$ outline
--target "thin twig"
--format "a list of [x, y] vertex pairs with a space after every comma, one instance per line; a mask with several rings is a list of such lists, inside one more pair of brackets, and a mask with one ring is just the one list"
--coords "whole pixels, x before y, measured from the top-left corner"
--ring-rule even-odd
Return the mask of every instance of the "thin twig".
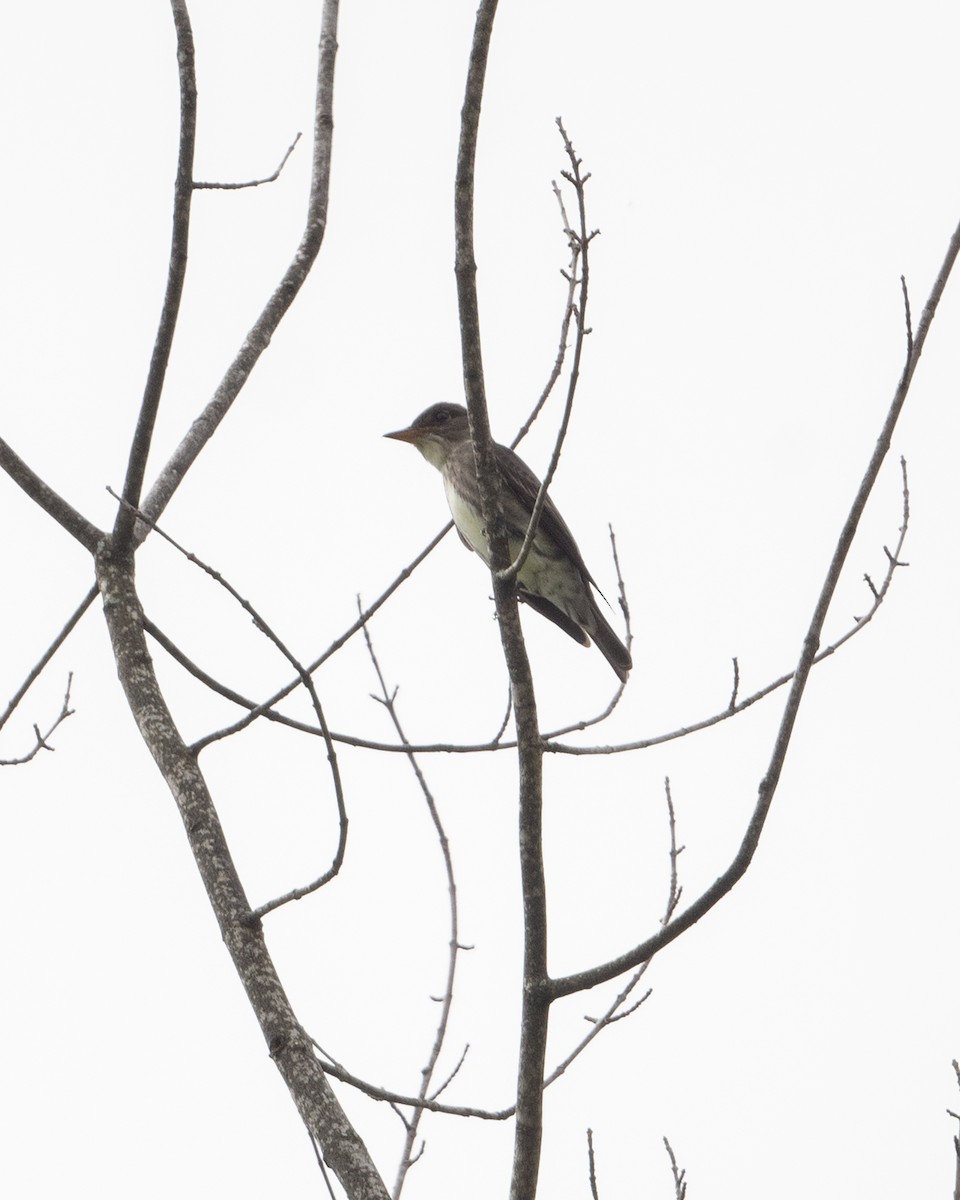
[[[960, 1134], [955, 1134], [953, 1138], [955, 1153], [955, 1183], [954, 1196], [953, 1200], [960, 1200]], [[960, 1065], [955, 1058], [952, 1063], [958, 1087], [960, 1087]], [[960, 1115], [948, 1109], [948, 1114], [960, 1122]]]
[[75, 712], [70, 706], [70, 700], [73, 675], [71, 671], [68, 675], [66, 688], [59, 714], [44, 734], [41, 732], [37, 724], [32, 725], [36, 741], [34, 747], [26, 754], [20, 758], [5, 760], [0, 758], [0, 766], [14, 766], [23, 765], [29, 762], [42, 750], [52, 751], [56, 748], [50, 745], [48, 740], [57, 728]]
[[244, 182], [225, 183], [221, 182], [194, 181], [192, 185], [194, 190], [238, 190], [256, 187], [274, 182], [278, 179], [301, 137], [302, 133], [299, 130], [285, 153], [280, 163], [271, 175], [262, 178]]
[[73, 630], [99, 592], [95, 585], [90, 590], [68, 619], [19, 688], [0, 717], [0, 728], [1, 730], [34, 683]]
[[[544, 1088], [555, 1082], [605, 1028], [633, 1014], [645, 1003], [652, 993], [650, 988], [629, 1008], [621, 1011], [621, 1007], [645, 975], [653, 960], [652, 956], [637, 968], [600, 1017], [588, 1019], [592, 1026], [589, 1032], [569, 1051], [544, 1080]], [[669, 868], [668, 895], [661, 921], [662, 926], [667, 925], [677, 908], [683, 891], [679, 882], [678, 859], [684, 848], [676, 843], [676, 819], [669, 779], [665, 779], [665, 791], [668, 819], [669, 849]]]
[[[399, 1200], [408, 1171], [423, 1153], [422, 1148], [415, 1156], [413, 1151], [424, 1109], [422, 1103], [428, 1095], [445, 1038], [453, 1000], [453, 991], [460, 943], [456, 885], [449, 842], [432, 792], [414, 754], [408, 753], [408, 761], [419, 785], [438, 839], [447, 881], [449, 916], [449, 936], [447, 971], [439, 1018], [433, 1044], [421, 1073], [420, 1087], [411, 1117], [404, 1117], [405, 1136], [392, 1196], [394, 1200]], [[408, 743], [396, 708], [396, 690], [388, 690], [373, 644], [369, 629], [364, 623], [363, 633], [368, 653], [381, 690], [380, 702], [386, 709], [402, 743]], [[439, 1096], [463, 1063], [462, 1056], [454, 1071], [435, 1094]], [[358, 595], [357, 600], [358, 611], [362, 614], [363, 609]]]
[[[346, 644], [385, 603], [432, 551], [453, 527], [453, 521], [447, 523], [412, 561], [399, 574], [371, 605], [341, 635], [328, 645], [325, 651], [306, 668], [311, 675]], [[259, 704], [237, 697], [235, 701], [250, 709], [244, 718], [206, 736], [195, 743], [194, 748], [198, 751], [215, 742], [240, 732], [261, 716], [266, 716], [276, 720], [286, 720], [279, 715], [271, 712], [274, 706], [299, 686], [299, 679], [295, 679]], [[203, 681], [212, 687], [215, 682], [206, 677]], [[405, 753], [405, 748], [399, 745], [395, 749]], [[235, 694], [227, 698], [235, 699]], [[221, 690], [214, 685], [214, 690]]]
[[592, 1200], [599, 1200], [599, 1195], [596, 1174], [595, 1154], [593, 1140], [593, 1130], [588, 1127], [587, 1132], [588, 1160], [588, 1174], [590, 1189]]
[[901, 275], [900, 279], [904, 304], [904, 310], [906, 331], [907, 357], [908, 363], [913, 356], [913, 335], [911, 309], [908, 289], [905, 276]]
[[687, 1188], [685, 1177], [686, 1174], [685, 1169], [679, 1169], [674, 1152], [668, 1138], [664, 1135], [663, 1142], [669, 1157], [670, 1161], [675, 1190], [675, 1200], [685, 1200]]
[[740, 680], [739, 671], [739, 664], [737, 656], [733, 656], [732, 660], [733, 668], [733, 684], [727, 712], [731, 713], [736, 712]]
[[473, 1106], [449, 1105], [430, 1097], [420, 1098], [380, 1087], [354, 1074], [339, 1063], [319, 1059], [323, 1070], [332, 1077], [352, 1087], [372, 1099], [393, 1105], [408, 1107], [418, 1107], [427, 1111], [460, 1117], [496, 1121], [507, 1120], [515, 1114], [515, 1105], [498, 1110], [484, 1109]]
[[580, 176], [581, 161], [576, 154], [560, 118], [556, 119], [571, 166], [571, 171], [562, 173], [574, 188], [578, 204], [579, 233], [567, 228], [569, 239], [577, 244], [580, 262], [579, 280], [574, 282], [579, 289], [579, 304], [576, 308], [576, 332], [573, 358], [568, 383], [566, 402], [549, 464], [540, 486], [521, 546], [515, 559], [505, 568], [499, 570], [496, 575], [503, 583], [514, 583], [532, 548], [549, 487], [555, 475], [569, 424], [579, 376], [584, 338], [589, 331], [585, 326], [585, 316], [588, 296], [589, 266], [588, 246], [597, 231], [588, 234], [586, 224], [584, 186], [589, 176]]
[[[792, 681], [796, 672], [792, 671], [780, 676], [752, 694], [708, 718], [650, 738], [605, 746], [575, 746], [558, 742], [555, 738], [584, 728], [582, 722], [544, 734], [547, 751], [573, 755], [616, 754], [645, 749], [684, 737], [717, 724], [739, 714]], [[909, 565], [901, 557], [908, 530], [910, 511], [906, 460], [901, 457], [900, 461], [902, 485], [902, 520], [894, 552], [883, 546], [887, 564], [884, 580], [879, 588], [871, 584], [872, 603], [868, 611], [862, 616], [856, 618], [853, 625], [831, 643], [818, 651], [813, 660], [813, 665], [817, 665], [830, 657], [870, 623], [886, 598], [896, 570]], [[734, 658], [735, 671], [739, 677], [739, 662]]]
[[317, 1164], [331, 1200], [336, 1200], [330, 1179], [324, 1163], [320, 1147], [316, 1138], [308, 1131], [308, 1135], [316, 1158]]
[[553, 180], [552, 188], [560, 209], [563, 231], [566, 235], [571, 257], [567, 268], [560, 271], [567, 284], [567, 291], [556, 356], [546, 383], [533, 408], [509, 445], [514, 450], [531, 429], [561, 376], [568, 346], [569, 327], [576, 309], [575, 299], [578, 283], [579, 243], [568, 235], [570, 224], [566, 211], [562, 194], [557, 184]]
[[506, 730], [512, 711], [512, 696], [508, 694], [506, 709], [503, 718], [497, 731], [491, 741], [495, 745], [499, 744]]

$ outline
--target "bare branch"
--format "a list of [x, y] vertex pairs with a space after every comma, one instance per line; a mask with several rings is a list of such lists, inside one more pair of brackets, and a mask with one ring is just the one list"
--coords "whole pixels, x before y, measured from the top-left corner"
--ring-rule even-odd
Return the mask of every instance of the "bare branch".
[[[174, 193], [172, 240], [165, 295], [135, 432], [132, 440], [123, 492], [124, 499], [134, 508], [140, 504], [142, 486], [178, 317], [186, 272], [196, 130], [196, 110], [197, 98], [193, 35], [185, 0], [171, 0], [177, 39], [177, 54], [180, 89], [180, 127], [178, 161]], [[117, 548], [124, 549], [134, 534], [134, 519], [132, 510], [121, 506], [118, 511], [114, 531]]]
[[[418, 1097], [405, 1096], [376, 1086], [350, 1073], [314, 1042], [315, 1047], [331, 1062], [324, 1064], [325, 1069], [335, 1077], [375, 1099], [395, 1105], [415, 1107], [443, 1114], [492, 1120], [504, 1120], [514, 1115], [517, 1107], [511, 1106], [498, 1110], [488, 1110], [437, 1103], [437, 1098], [460, 1069], [466, 1050], [446, 1081], [429, 1097], [423, 1090]], [[564, 1074], [566, 1070], [603, 1029], [637, 1010], [651, 994], [650, 989], [629, 1009], [620, 1013], [621, 1006], [634, 989], [649, 967], [649, 959], [634, 974], [600, 1018], [591, 1021], [592, 1028], [542, 1082], [545, 1090]], [[669, 780], [665, 780], [665, 788], [668, 816], [670, 870], [667, 901], [661, 923], [667, 924], [678, 904], [683, 891], [678, 880], [677, 860], [684, 847], [677, 845], [675, 815]]]
[[298, 131], [290, 145], [287, 149], [280, 163], [271, 175], [252, 181], [227, 183], [217, 182], [193, 181], [193, 190], [238, 190], [257, 187], [274, 182], [278, 179], [288, 160], [293, 152], [303, 133]]
[[[543, 1081], [545, 1089], [556, 1081], [606, 1027], [631, 1015], [639, 1009], [652, 993], [650, 988], [633, 1004], [627, 1009], [621, 1008], [644, 976], [653, 960], [652, 956], [640, 965], [599, 1018], [589, 1018], [592, 1028], [567, 1054]], [[678, 859], [684, 848], [677, 845], [676, 832], [676, 821], [669, 779], [665, 779], [665, 792], [668, 816], [669, 850], [669, 871], [668, 896], [661, 922], [662, 927], [668, 924], [677, 907], [683, 891], [679, 883]]]
[[[466, 1043], [457, 1062], [453, 1068], [439, 1085], [437, 1086], [429, 1097], [430, 1100], [436, 1100], [449, 1086], [456, 1077], [464, 1064], [470, 1047]], [[459, 949], [472, 949], [472, 946], [465, 946], [461, 944]]]
[[506, 581], [498, 574], [509, 565], [508, 543], [500, 495], [500, 480], [493, 447], [485, 397], [473, 233], [476, 146], [487, 59], [497, 0], [482, 0], [477, 13], [462, 110], [455, 185], [455, 265], [465, 391], [484, 524], [490, 543], [491, 577], [503, 651], [511, 684], [517, 733], [519, 768], [519, 822], [520, 862], [524, 912], [524, 960], [514, 1159], [510, 1190], [511, 1200], [529, 1200], [536, 1192], [542, 1132], [542, 1085], [549, 1001], [544, 985], [547, 975], [546, 901], [542, 848], [542, 748], [533, 683], [519, 620], [515, 580]]
[[309, 1134], [310, 1141], [317, 1163], [320, 1172], [329, 1196], [333, 1200], [337, 1200], [325, 1165], [323, 1159], [319, 1144], [312, 1134]]
[[98, 544], [104, 536], [103, 532], [85, 518], [38, 476], [16, 453], [4, 439], [0, 438], [0, 465], [17, 485], [59, 524], [90, 552], [94, 553]]
[[596, 1170], [594, 1146], [593, 1141], [593, 1130], [588, 1128], [587, 1133], [588, 1159], [588, 1170], [590, 1189], [592, 1200], [599, 1200], [599, 1195], [596, 1176]]
[[[295, 889], [255, 909], [251, 915], [252, 920], [258, 921], [268, 913], [293, 900], [298, 900], [322, 888], [338, 874], [344, 859], [349, 821], [347, 817], [339, 766], [335, 750], [315, 686], [310, 675], [252, 604], [237, 591], [220, 573], [184, 547], [141, 512], [136, 511], [137, 518], [146, 523], [164, 540], [221, 586], [250, 616], [257, 627], [279, 651], [298, 674], [299, 679], [309, 696], [317, 721], [319, 731], [325, 742], [337, 806], [339, 829], [338, 844], [330, 867], [319, 877], [309, 884]], [[125, 502], [108, 488], [122, 506]]]
[[568, 428], [578, 381], [583, 342], [586, 332], [584, 324], [588, 293], [589, 271], [588, 245], [591, 238], [587, 235], [585, 211], [584, 181], [580, 173], [581, 162], [577, 157], [561, 120], [556, 119], [573, 171], [565, 176], [573, 185], [578, 204], [580, 232], [576, 233], [568, 227], [566, 231], [575, 250], [574, 261], [580, 260], [579, 281], [571, 271], [571, 289], [579, 288], [579, 307], [575, 309], [571, 301], [569, 311], [576, 311], [577, 325], [573, 361], [569, 378], [565, 406], [549, 464], [540, 486], [520, 549], [512, 563], [498, 573], [503, 582], [514, 582], [526, 561], [534, 542], [548, 489], [556, 472]]
[[[575, 301], [577, 285], [577, 271], [580, 253], [578, 241], [568, 236], [568, 241], [571, 257], [567, 269], [560, 271], [567, 283], [567, 293], [561, 325], [556, 357], [545, 385], [535, 405], [510, 444], [510, 449], [515, 449], [527, 434], [542, 410], [561, 375], [566, 355], [569, 328], [575, 312]], [[552, 187], [560, 209], [563, 230], [566, 235], [570, 227], [561, 191], [554, 180]]]
[[[308, 666], [307, 670], [311, 675], [353, 637], [403, 583], [453, 527], [451, 520], [443, 528], [412, 562], [408, 564], [377, 599], [373, 602], [349, 628], [330, 644], [324, 652]], [[235, 693], [228, 694], [207, 675], [202, 680], [221, 694], [250, 709], [248, 715], [232, 725], [208, 735], [194, 744], [194, 749], [198, 752], [214, 742], [242, 731], [260, 716], [286, 723], [299, 729], [298, 724], [273, 712], [273, 706], [293, 691], [299, 684], [299, 679], [292, 681], [266, 700], [258, 704]], [[393, 747], [399, 752], [407, 752], [401, 744]], [[348, 738], [342, 738], [346, 743], [350, 745]], [[304, 732], [314, 732], [305, 727]]]
[[355, 1075], [338, 1063], [322, 1061], [321, 1066], [326, 1073], [373, 1099], [393, 1105], [422, 1108], [427, 1111], [460, 1117], [496, 1121], [507, 1120], [515, 1114], [515, 1105], [498, 1110], [491, 1110], [468, 1106], [449, 1105], [438, 1101], [430, 1096], [422, 1099], [377, 1086]]
[[669, 1141], [665, 1135], [663, 1141], [670, 1160], [672, 1176], [673, 1176], [675, 1191], [675, 1200], [685, 1200], [687, 1188], [685, 1177], [685, 1169], [678, 1168], [676, 1157]]
[[733, 656], [732, 660], [733, 670], [733, 683], [731, 695], [727, 711], [731, 713], [735, 712], [737, 708], [738, 696], [740, 679], [739, 672], [739, 664], [737, 656]]
[[[597, 746], [575, 746], [557, 742], [553, 739], [586, 727], [584, 722], [544, 734], [547, 751], [573, 755], [616, 754], [645, 749], [687, 736], [717, 724], [739, 714], [792, 681], [796, 672], [790, 672], [782, 675], [752, 694], [708, 718], [650, 738], [615, 745]], [[855, 618], [854, 624], [831, 643], [818, 651], [812, 665], [817, 665], [831, 656], [870, 623], [885, 600], [897, 568], [907, 566], [900, 556], [906, 539], [910, 517], [908, 479], [905, 459], [901, 458], [902, 494], [902, 521], [894, 552], [883, 546], [888, 567], [879, 590], [871, 583], [872, 605], [863, 616]], [[734, 658], [735, 674], [739, 675], [739, 662]]]
[[135, 589], [132, 550], [117, 558], [106, 541], [96, 558], [99, 587], [105, 598], [104, 611], [122, 687], [139, 730], [177, 804], [188, 839], [224, 941], [260, 1025], [269, 1052], [296, 1103], [305, 1125], [321, 1144], [325, 1160], [341, 1180], [348, 1195], [366, 1200], [386, 1200], [387, 1192], [363, 1144], [339, 1104], [285, 993], [265, 943], [261, 922], [251, 921], [250, 908], [207, 785], [196, 759], [183, 742], [160, 689], [144, 638], [141, 605]]
[[[449, 916], [449, 935], [447, 972], [439, 1017], [433, 1044], [421, 1073], [420, 1087], [412, 1116], [404, 1121], [406, 1132], [392, 1196], [394, 1200], [399, 1200], [408, 1171], [422, 1154], [424, 1148], [414, 1155], [414, 1147], [423, 1113], [422, 1101], [428, 1096], [446, 1034], [452, 1004], [458, 954], [460, 950], [457, 892], [450, 847], [434, 797], [414, 753], [408, 753], [408, 760], [419, 785], [438, 839], [447, 881]], [[382, 694], [382, 702], [402, 743], [409, 744], [400, 721], [396, 705], [396, 691], [388, 689], [376, 654], [368, 627], [364, 623], [363, 632], [366, 645]], [[463, 1061], [462, 1056], [454, 1071], [434, 1095], [439, 1095], [457, 1072]], [[357, 600], [358, 611], [363, 614], [359, 596]]]
[[[692, 904], [653, 936], [607, 963], [550, 981], [549, 989], [552, 996], [561, 996], [598, 985], [640, 964], [692, 926], [726, 895], [746, 872], [755, 853], [777, 786], [804, 691], [819, 648], [819, 642], [826, 616], [863, 511], [884, 460], [942, 293], [960, 250], [960, 224], [953, 234], [942, 266], [927, 301], [913, 345], [913, 354], [904, 369], [850, 510], [844, 523], [806, 633], [765, 776], [758, 785], [758, 798], [741, 845], [729, 867]], [[909, 508], [905, 492], [905, 511]]]
[[[960, 1200], [960, 1134], [955, 1134], [953, 1140], [956, 1160], [955, 1169], [955, 1184], [953, 1200]], [[958, 1086], [960, 1088], [960, 1064], [955, 1058], [952, 1063]], [[960, 1115], [948, 1109], [948, 1114], [960, 1122]]]
[[33, 728], [36, 740], [34, 747], [25, 755], [17, 759], [6, 760], [0, 759], [0, 766], [13, 766], [22, 765], [29, 762], [43, 749], [52, 751], [56, 749], [48, 744], [48, 739], [64, 720], [73, 715], [74, 710], [70, 708], [70, 698], [73, 675], [71, 671], [68, 677], [65, 693], [59, 714], [45, 733], [41, 733], [38, 726], [34, 723]]
[[[326, 229], [333, 128], [333, 81], [337, 47], [336, 36], [338, 0], [325, 0], [322, 14], [314, 120], [314, 141], [311, 184], [305, 225], [299, 245], [287, 270], [251, 329], [208, 404], [195, 420], [154, 483], [140, 507], [153, 520], [158, 519], [181, 481], [232, 405], [300, 290], [319, 253]], [[146, 534], [147, 526], [138, 528], [138, 538]]]
[[913, 335], [911, 309], [908, 289], [905, 278], [902, 274], [900, 278], [904, 304], [907, 350], [907, 362], [909, 362], [913, 354]]
[[1, 730], [36, 680], [75, 627], [99, 592], [95, 585], [89, 591], [82, 602], [75, 610], [16, 692], [0, 716], [0, 728]]

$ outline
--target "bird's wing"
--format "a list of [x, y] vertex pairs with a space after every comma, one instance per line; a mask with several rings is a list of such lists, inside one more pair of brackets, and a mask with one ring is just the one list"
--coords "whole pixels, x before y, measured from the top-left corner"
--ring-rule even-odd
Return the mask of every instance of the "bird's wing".
[[[521, 512], [529, 514], [532, 510], [539, 492], [540, 482], [535, 474], [515, 452], [497, 442], [495, 449], [504, 489], [513, 494]], [[553, 542], [560, 554], [575, 563], [585, 580], [597, 587], [586, 566], [572, 533], [548, 494], [542, 510], [538, 528], [538, 537], [542, 535]]]

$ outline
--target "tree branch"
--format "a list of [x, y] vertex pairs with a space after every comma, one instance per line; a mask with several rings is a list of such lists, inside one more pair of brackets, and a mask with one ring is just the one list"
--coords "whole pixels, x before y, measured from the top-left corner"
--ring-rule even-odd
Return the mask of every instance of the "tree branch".
[[[132, 440], [122, 496], [133, 509], [139, 505], [142, 486], [178, 317], [186, 272], [189, 237], [190, 212], [193, 190], [193, 163], [196, 135], [197, 96], [192, 28], [185, 0], [171, 0], [177, 39], [177, 51], [180, 91], [180, 128], [178, 162], [174, 193], [172, 238], [165, 295], [135, 432]], [[117, 548], [123, 548], [130, 542], [134, 531], [134, 516], [131, 510], [120, 506], [113, 529]]]
[[[298, 674], [299, 680], [309, 696], [317, 721], [316, 732], [324, 739], [329, 763], [337, 808], [339, 833], [337, 846], [330, 866], [323, 874], [308, 885], [300, 887], [257, 908], [251, 916], [258, 921], [266, 914], [293, 900], [298, 900], [322, 888], [339, 873], [344, 859], [349, 825], [338, 761], [321, 703], [311, 676], [250, 601], [243, 597], [222, 574], [181, 545], [154, 522], [149, 522], [150, 527], [165, 541], [222, 587], [251, 617], [254, 624], [275, 647]], [[137, 519], [146, 520], [142, 513], [136, 512]]]
[[[431, 1090], [433, 1079], [446, 1036], [453, 999], [453, 992], [459, 951], [463, 948], [460, 943], [457, 892], [450, 847], [434, 796], [414, 754], [409, 752], [408, 760], [418, 782], [439, 842], [447, 882], [449, 921], [447, 972], [435, 1037], [425, 1065], [421, 1070], [421, 1081], [412, 1116], [404, 1119], [405, 1138], [391, 1200], [399, 1200], [409, 1170], [418, 1157], [413, 1150], [424, 1109], [423, 1104]], [[368, 628], [364, 625], [364, 639], [382, 694], [378, 699], [386, 709], [401, 742], [408, 744], [396, 707], [396, 690], [390, 692], [386, 685]], [[450, 1078], [433, 1093], [433, 1099], [442, 1092]]]
[[103, 532], [86, 519], [37, 475], [4, 440], [0, 437], [0, 465], [20, 488], [91, 553], [95, 552], [98, 543], [104, 536]]
[[43, 749], [53, 751], [54, 747], [49, 745], [47, 740], [63, 721], [73, 715], [74, 710], [70, 708], [70, 699], [73, 675], [69, 673], [66, 688], [59, 714], [44, 734], [37, 724], [33, 725], [35, 744], [31, 750], [19, 758], [7, 760], [0, 759], [0, 766], [16, 766], [23, 765], [31, 761]]
[[778, 784], [805, 687], [816, 658], [823, 625], [857, 527], [887, 451], [941, 297], [960, 249], [960, 224], [952, 235], [944, 260], [926, 304], [897, 387], [863, 477], [843, 525], [804, 640], [767, 770], [759, 785], [757, 802], [741, 845], [729, 867], [694, 903], [651, 938], [607, 963], [550, 981], [550, 995], [559, 997], [600, 984], [640, 964], [692, 926], [724, 897], [747, 871], [755, 853]]
[[[319, 253], [326, 229], [333, 130], [333, 89], [339, 0], [323, 0], [314, 121], [314, 139], [311, 185], [305, 224], [299, 245], [290, 264], [223, 377], [214, 395], [194, 422], [161, 472], [140, 507], [152, 521], [159, 518], [181, 481], [232, 405], [306, 279]], [[145, 528], [138, 529], [138, 537], [145, 535]]]
[[536, 1192], [542, 1133], [542, 1084], [548, 1020], [549, 1000], [545, 989], [547, 948], [545, 886], [542, 850], [542, 749], [532, 677], [519, 622], [515, 580], [505, 581], [498, 575], [509, 563], [506, 529], [500, 499], [500, 478], [494, 455], [485, 398], [473, 238], [475, 158], [486, 66], [497, 0], [482, 0], [476, 18], [462, 111], [455, 186], [455, 261], [465, 390], [484, 520], [491, 547], [491, 575], [503, 649], [511, 684], [518, 744], [519, 770], [519, 838], [524, 917], [524, 959], [514, 1158], [510, 1194], [511, 1200], [529, 1200]]
[[95, 585], [89, 591], [82, 602], [73, 612], [59, 633], [53, 640], [41, 658], [30, 672], [0, 716], [0, 728], [1, 730], [36, 680], [75, 627], [99, 592]]
[[515, 559], [497, 574], [503, 582], [514, 582], [525, 563], [534, 542], [548, 490], [556, 472], [568, 428], [578, 381], [584, 339], [588, 331], [585, 327], [585, 315], [588, 297], [589, 267], [589, 243], [594, 234], [587, 234], [584, 192], [584, 185], [588, 176], [582, 177], [580, 173], [581, 161], [577, 157], [560, 118], [556, 119], [572, 169], [562, 174], [573, 186], [578, 203], [579, 233], [567, 226], [565, 230], [573, 247], [574, 269], [578, 257], [581, 263], [579, 285], [575, 273], [571, 280], [571, 289], [580, 288], [580, 306], [574, 306], [571, 298], [570, 313], [576, 312], [577, 324], [573, 360], [568, 381], [567, 396], [562, 417], [547, 470], [540, 485], [522, 543]]
[[194, 190], [240, 190], [257, 187], [274, 182], [278, 179], [301, 137], [302, 133], [298, 131], [285, 153], [279, 165], [270, 175], [258, 179], [241, 182], [224, 182], [194, 181], [192, 185]]
[[142, 610], [134, 582], [134, 561], [132, 549], [115, 556], [109, 542], [103, 544], [96, 558], [98, 584], [104, 599], [104, 611], [123, 690], [142, 736], [178, 806], [190, 846], [225, 943], [259, 1023], [270, 1052], [311, 1135], [315, 1137], [351, 1200], [386, 1200], [388, 1194], [362, 1142], [340, 1106], [291, 1007], [266, 946], [260, 921], [254, 921], [215, 807], [196, 758], [182, 740], [160, 690], [144, 636]]

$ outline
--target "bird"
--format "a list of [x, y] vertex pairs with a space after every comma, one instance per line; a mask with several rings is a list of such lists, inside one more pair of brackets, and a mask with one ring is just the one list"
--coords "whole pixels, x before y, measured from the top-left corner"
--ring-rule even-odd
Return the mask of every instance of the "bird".
[[[602, 613], [591, 589], [599, 590], [563, 517], [547, 494], [531, 549], [517, 576], [518, 599], [548, 619], [584, 647], [594, 642], [624, 684], [632, 667], [631, 655]], [[388, 433], [383, 436], [412, 444], [442, 475], [447, 502], [461, 541], [490, 567], [491, 551], [483, 519], [467, 410], [462, 405], [440, 402], [428, 407], [408, 427]], [[538, 477], [514, 451], [494, 441], [493, 448], [501, 479], [501, 502], [506, 524], [511, 561], [516, 559], [524, 539], [540, 487]]]

